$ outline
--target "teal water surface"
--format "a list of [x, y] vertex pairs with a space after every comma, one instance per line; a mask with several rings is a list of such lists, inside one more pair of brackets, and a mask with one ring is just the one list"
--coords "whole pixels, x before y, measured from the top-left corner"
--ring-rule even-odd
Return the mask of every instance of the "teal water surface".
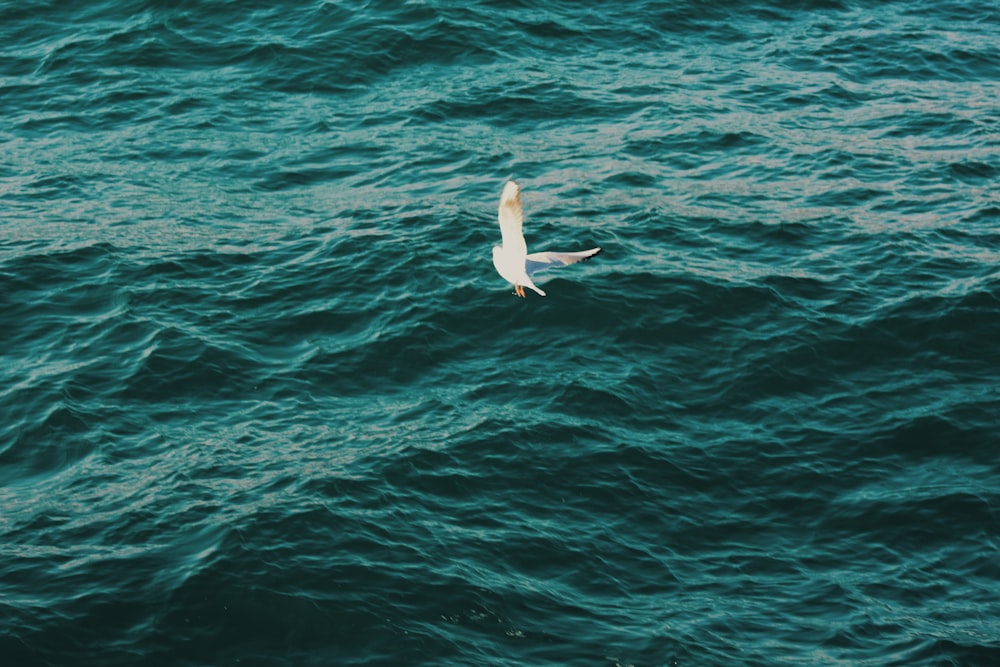
[[[1000, 10], [987, 0], [668, 2], [181, 2], [0, 2], [0, 654], [4, 665], [1000, 665], [1000, 194]], [[499, 193], [508, 177], [520, 180], [530, 249], [605, 249], [595, 260], [551, 273], [541, 296], [518, 299], [491, 266]]]

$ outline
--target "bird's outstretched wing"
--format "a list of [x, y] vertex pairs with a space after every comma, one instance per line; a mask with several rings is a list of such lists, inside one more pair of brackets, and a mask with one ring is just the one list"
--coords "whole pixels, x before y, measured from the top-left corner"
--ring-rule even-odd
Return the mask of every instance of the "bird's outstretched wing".
[[526, 256], [526, 273], [530, 276], [539, 271], [552, 267], [563, 266], [579, 262], [590, 258], [600, 253], [602, 248], [598, 247], [589, 250], [573, 252], [556, 252], [552, 251], [535, 253]]
[[513, 180], [507, 182], [502, 192], [499, 207], [499, 221], [502, 239], [501, 243], [505, 251], [517, 254], [526, 254], [526, 244], [523, 234], [523, 213], [519, 193], [519, 185]]

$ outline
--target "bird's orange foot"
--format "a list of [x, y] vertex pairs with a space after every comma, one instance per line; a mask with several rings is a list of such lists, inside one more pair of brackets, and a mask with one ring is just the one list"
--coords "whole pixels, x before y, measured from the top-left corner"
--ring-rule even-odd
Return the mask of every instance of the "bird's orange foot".
[[524, 287], [520, 285], [515, 285], [515, 292], [519, 297], [524, 298], [525, 298], [525, 294]]

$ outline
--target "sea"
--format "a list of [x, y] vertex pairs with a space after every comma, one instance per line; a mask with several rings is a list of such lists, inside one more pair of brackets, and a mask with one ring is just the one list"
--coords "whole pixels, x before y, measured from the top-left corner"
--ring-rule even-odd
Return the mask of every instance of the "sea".
[[[285, 0], [0, 0], [0, 661], [5, 667], [426, 666], [983, 666], [1000, 666], [1000, 6], [993, 0], [620, 0]], [[546, 296], [518, 297], [492, 266], [500, 193], [511, 178], [520, 184], [528, 251], [603, 249], [591, 260], [537, 274]]]

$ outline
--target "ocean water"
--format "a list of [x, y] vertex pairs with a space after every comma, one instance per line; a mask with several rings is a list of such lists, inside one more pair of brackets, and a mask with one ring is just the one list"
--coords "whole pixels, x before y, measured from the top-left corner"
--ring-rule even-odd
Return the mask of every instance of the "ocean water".
[[[1000, 665], [1000, 10], [992, 0], [811, 0], [563, 2], [559, 0], [205, 2], [0, 1], [0, 662], [11, 667], [43, 665], [631, 665]], [[529, 249], [604, 249], [594, 260], [550, 273], [541, 296], [518, 299], [491, 266], [499, 193], [509, 177], [521, 183]]]

